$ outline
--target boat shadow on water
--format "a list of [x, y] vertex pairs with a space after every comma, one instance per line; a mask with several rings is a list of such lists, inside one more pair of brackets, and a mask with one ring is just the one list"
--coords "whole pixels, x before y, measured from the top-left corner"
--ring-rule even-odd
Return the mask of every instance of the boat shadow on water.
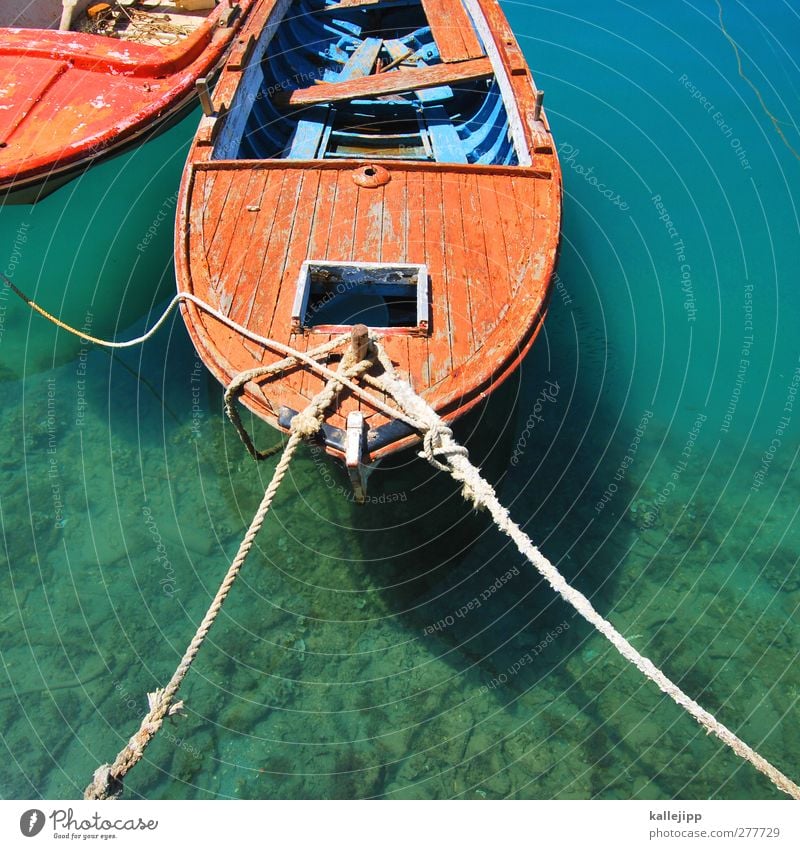
[[[331, 702], [333, 711], [356, 711], [374, 736], [384, 712], [383, 732], [391, 737], [406, 722], [434, 721], [456, 703], [468, 706], [472, 723], [455, 737], [474, 748], [485, 734], [514, 734], [530, 720], [537, 736], [565, 735], [588, 764], [599, 764], [614, 749], [632, 763], [641, 755], [624, 738], [622, 726], [605, 722], [593, 679], [584, 679], [581, 670], [604, 659], [591, 632], [536, 574], [485, 515], [470, 508], [454, 482], [408, 450], [371, 475], [367, 505], [355, 505], [343, 470], [312, 445], [284, 485], [278, 532], [268, 529], [264, 550], [283, 587], [277, 607], [285, 603], [288, 621], [306, 623], [296, 643], [305, 653], [304, 665], [274, 661], [288, 679], [296, 675], [298, 688], [277, 696], [270, 682], [251, 680], [257, 702], [290, 710], [319, 709], [303, 683], [319, 676], [328, 681], [352, 681], [353, 696]], [[576, 355], [557, 303], [542, 343], [513, 378], [455, 427], [456, 436], [493, 484], [515, 518], [527, 522], [528, 533], [569, 580], [605, 611], [614, 604], [615, 576], [600, 565], [618, 562], [639, 532], [632, 522], [593, 521], [598, 493], [574, 500], [587, 484], [586, 411], [596, 404], [590, 387], [569, 386], [563, 377]], [[376, 766], [396, 753], [390, 744], [367, 751], [356, 743], [331, 748], [329, 769], [336, 779], [324, 785], [326, 793], [363, 796], [398, 792], [440, 796], [456, 792], [453, 787], [408, 789], [409, 783], [429, 769], [453, 769], [457, 790], [479, 781], [487, 772], [487, 754], [444, 766], [454, 754], [430, 755], [426, 767]], [[580, 346], [583, 360], [608, 355], [606, 342], [586, 317]], [[592, 417], [591, 444], [607, 444], [613, 427], [613, 410]], [[601, 792], [609, 782], [601, 769], [590, 773], [591, 792]], [[243, 515], [256, 506], [259, 494], [256, 490], [236, 502]], [[624, 505], [632, 499], [623, 480], [617, 496]], [[235, 792], [246, 795], [262, 792], [244, 783]], [[580, 715], [580, 735], [565, 727]], [[269, 429], [256, 425], [261, 440], [269, 443]], [[309, 794], [308, 786], [294, 786], [290, 793]], [[415, 746], [423, 749], [427, 738], [421, 734]], [[441, 686], [453, 687], [450, 696], [441, 695]], [[299, 769], [296, 760], [289, 760], [286, 770]], [[531, 428], [534, 410], [541, 419]], [[269, 480], [272, 462], [261, 477]]]

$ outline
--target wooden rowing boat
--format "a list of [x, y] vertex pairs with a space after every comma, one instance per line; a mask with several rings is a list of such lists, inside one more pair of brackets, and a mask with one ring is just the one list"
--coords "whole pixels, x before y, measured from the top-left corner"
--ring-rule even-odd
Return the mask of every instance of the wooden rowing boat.
[[[376, 329], [395, 367], [444, 419], [452, 422], [485, 398], [517, 368], [542, 326], [558, 249], [561, 208], [561, 176], [550, 130], [527, 65], [496, 0], [260, 0], [231, 52], [191, 148], [179, 196], [175, 251], [178, 289], [191, 293], [252, 333], [308, 352], [359, 322]], [[194, 303], [185, 302], [181, 308], [191, 339], [207, 367], [225, 385], [239, 372], [276, 361], [280, 356], [230, 328]], [[322, 427], [327, 452], [344, 460], [349, 413], [360, 410], [366, 421], [362, 461], [370, 464], [417, 442], [415, 431], [345, 391]], [[300, 366], [277, 377], [249, 381], [241, 400], [254, 414], [283, 431], [322, 387], [325, 379]]]
[[12, 10], [9, 3], [0, 6], [0, 201], [30, 203], [53, 191], [98, 158], [119, 151], [155, 128], [163, 129], [196, 101], [195, 80], [213, 73], [245, 19], [253, 0], [224, 0], [215, 7], [212, 0], [127, 0], [117, 3], [99, 4], [84, 0], [34, 0]]

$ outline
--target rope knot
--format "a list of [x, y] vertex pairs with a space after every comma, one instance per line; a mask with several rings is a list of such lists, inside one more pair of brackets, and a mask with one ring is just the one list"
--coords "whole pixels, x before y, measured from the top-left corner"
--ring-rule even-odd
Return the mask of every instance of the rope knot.
[[467, 456], [469, 451], [454, 440], [452, 429], [444, 423], [436, 423], [431, 425], [425, 433], [423, 439], [423, 451], [418, 455], [428, 460], [433, 466], [441, 471], [450, 472], [451, 468], [448, 464], [441, 462], [437, 457], [442, 457], [447, 461], [454, 456]]
[[291, 431], [305, 438], [310, 437], [317, 433], [321, 426], [321, 413], [319, 409], [309, 407], [295, 415], [291, 422]]

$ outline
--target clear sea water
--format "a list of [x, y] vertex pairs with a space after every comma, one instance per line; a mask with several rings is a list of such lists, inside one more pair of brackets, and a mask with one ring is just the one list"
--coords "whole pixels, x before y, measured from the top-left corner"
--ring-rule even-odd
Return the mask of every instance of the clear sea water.
[[[725, 28], [740, 52], [744, 80], [713, 0], [686, 2], [504, 2], [545, 99], [565, 169], [565, 212], [558, 282], [544, 332], [515, 384], [516, 408], [498, 400], [483, 412], [482, 428], [503, 435], [490, 470], [512, 512], [552, 561], [640, 648], [696, 699], [796, 780], [800, 774], [800, 588], [797, 456], [800, 443], [798, 238], [800, 18], [794, 2], [722, 0]], [[412, 468], [374, 476], [373, 493], [386, 499], [362, 508], [348, 501], [338, 468], [305, 449], [279, 495], [253, 555], [181, 692], [187, 715], [169, 724], [125, 782], [128, 798], [778, 798], [779, 793], [655, 690], [548, 590], [483, 518], [460, 508], [453, 489]], [[0, 793], [4, 797], [75, 798], [99, 763], [113, 759], [146, 710], [146, 693], [168, 680], [253, 514], [275, 460], [255, 467], [222, 416], [219, 391], [198, 363], [179, 318], [151, 342], [113, 357], [54, 330], [0, 290], [3, 448], [0, 458], [1, 586]], [[36, 206], [0, 209], [0, 268], [47, 308], [92, 333], [129, 338], [153, 321], [174, 288], [171, 258], [173, 201], [196, 113], [165, 135], [96, 168]], [[256, 430], [265, 445], [278, 438], [265, 427]]]

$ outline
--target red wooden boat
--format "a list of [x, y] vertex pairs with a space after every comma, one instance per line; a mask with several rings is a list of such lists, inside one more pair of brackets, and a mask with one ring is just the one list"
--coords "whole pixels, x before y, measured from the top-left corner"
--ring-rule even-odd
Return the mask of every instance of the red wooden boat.
[[[486, 397], [516, 369], [542, 327], [558, 248], [561, 210], [561, 175], [550, 130], [527, 65], [496, 0], [262, 0], [256, 4], [221, 75], [211, 106], [194, 139], [181, 187], [175, 249], [178, 289], [195, 295], [250, 332], [308, 352], [359, 322], [374, 328], [397, 369], [446, 421], [453, 421]], [[182, 303], [183, 316], [198, 354], [221, 383], [228, 384], [237, 373], [281, 358], [191, 302]], [[345, 391], [322, 425], [327, 452], [345, 459], [348, 415], [359, 410], [367, 420], [362, 462], [373, 463], [416, 442], [412, 429]], [[283, 431], [321, 388], [325, 379], [300, 366], [279, 377], [248, 382], [241, 401], [258, 416]]]
[[156, 127], [165, 128], [171, 119], [179, 117], [195, 98], [195, 81], [213, 72], [246, 17], [253, 0], [224, 0], [214, 7], [214, 0], [132, 0], [105, 4], [82, 0], [35, 0], [25, 3], [0, 5], [0, 201], [30, 203], [53, 191], [97, 158], [117, 151]]

